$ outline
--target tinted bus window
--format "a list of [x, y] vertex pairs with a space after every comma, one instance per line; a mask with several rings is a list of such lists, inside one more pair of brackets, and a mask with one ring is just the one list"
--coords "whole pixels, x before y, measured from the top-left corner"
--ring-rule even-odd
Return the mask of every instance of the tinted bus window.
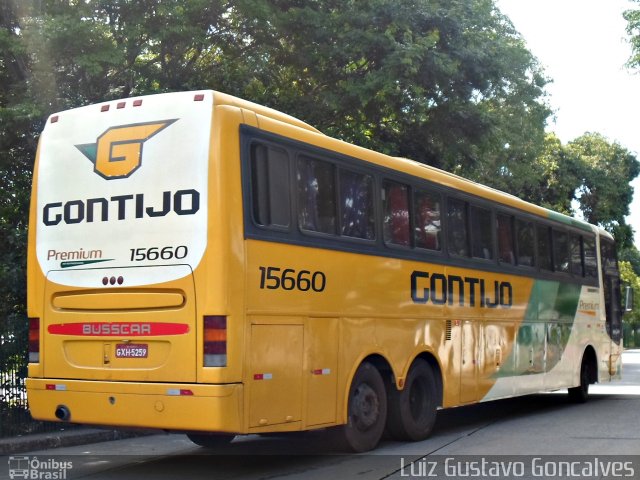
[[491, 211], [480, 207], [472, 206], [470, 210], [471, 214], [471, 226], [472, 248], [472, 253], [474, 258], [493, 259], [493, 243], [492, 218]]
[[404, 246], [410, 246], [409, 196], [409, 189], [407, 185], [389, 181], [385, 181], [383, 187], [383, 206], [384, 216], [383, 229], [384, 241], [387, 243]]
[[553, 247], [554, 253], [553, 257], [554, 261], [554, 270], [558, 272], [564, 272], [568, 273], [570, 269], [570, 260], [569, 237], [567, 233], [565, 232], [553, 229]]
[[311, 231], [334, 234], [336, 233], [335, 173], [335, 166], [330, 163], [301, 156], [297, 163], [298, 205], [298, 220], [300, 228]]
[[375, 236], [374, 209], [373, 204], [373, 178], [369, 175], [363, 174], [346, 170], [339, 170], [341, 219], [340, 226], [340, 234], [344, 236], [373, 240]]
[[584, 253], [584, 260], [585, 276], [589, 278], [593, 278], [597, 279], [598, 277], [597, 259], [596, 252], [595, 239], [591, 237], [584, 237], [583, 241]]
[[535, 251], [534, 228], [533, 223], [518, 219], [516, 221], [516, 235], [517, 257], [517, 265], [533, 267], [535, 264]]
[[514, 264], [515, 262], [514, 240], [513, 223], [513, 217], [508, 215], [498, 214], [496, 217], [496, 226], [498, 250], [498, 259], [501, 263]]
[[461, 256], [468, 256], [469, 252], [469, 247], [467, 223], [467, 206], [466, 202], [449, 197], [447, 205], [447, 232], [448, 250], [450, 254]]
[[572, 234], [570, 235], [571, 259], [571, 273], [577, 276], [584, 276], [582, 245], [582, 238], [580, 235]]
[[550, 227], [538, 226], [537, 229], [538, 260], [540, 269], [550, 271], [552, 270], [551, 241], [550, 232]]
[[441, 251], [441, 206], [440, 195], [422, 190], [416, 190], [414, 194], [414, 223], [415, 247], [433, 250]]
[[601, 237], [601, 257], [604, 270], [605, 269], [618, 269], [616, 254], [614, 244], [610, 241]]
[[289, 165], [288, 156], [285, 150], [257, 144], [252, 146], [251, 153], [251, 162], [252, 204], [254, 221], [258, 224], [265, 226], [288, 227], [290, 223], [290, 200]]

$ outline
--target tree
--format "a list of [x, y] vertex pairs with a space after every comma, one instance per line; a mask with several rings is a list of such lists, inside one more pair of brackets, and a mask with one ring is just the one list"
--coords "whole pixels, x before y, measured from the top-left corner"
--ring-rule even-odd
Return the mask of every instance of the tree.
[[587, 133], [569, 143], [567, 149], [578, 168], [579, 181], [576, 198], [578, 202], [582, 213], [588, 222], [601, 225], [613, 233], [618, 233], [618, 239], [622, 246], [631, 241], [630, 230], [626, 223], [625, 218], [629, 213], [629, 208], [633, 195], [633, 189], [629, 183], [640, 174], [640, 164], [635, 156], [616, 142], [610, 143], [602, 135], [595, 133]]
[[551, 114], [544, 101], [543, 88], [546, 82], [538, 65], [511, 24], [489, 0], [465, 1], [390, 0], [312, 1], [271, 0], [267, 2], [246, 0], [237, 4], [252, 21], [245, 54], [257, 68], [243, 93], [257, 100], [296, 115], [329, 134], [384, 153], [403, 156], [479, 179], [489, 171], [492, 178], [496, 168], [484, 169], [485, 158], [499, 157], [506, 143], [513, 151], [529, 151], [533, 140], [541, 147], [545, 120]]
[[[627, 25], [626, 29], [627, 33], [630, 37], [630, 41], [632, 52], [627, 64], [629, 68], [640, 68], [640, 9], [628, 9], [623, 14], [623, 18], [627, 21]], [[640, 0], [629, 0], [639, 4]]]
[[[624, 337], [624, 343], [626, 347], [636, 347], [640, 346], [640, 308], [635, 304], [632, 312], [626, 312], [623, 317]], [[640, 278], [633, 270], [629, 262], [620, 261], [619, 266], [623, 289], [621, 298], [625, 301], [626, 293], [626, 286], [632, 289], [635, 302], [636, 304], [640, 298]]]

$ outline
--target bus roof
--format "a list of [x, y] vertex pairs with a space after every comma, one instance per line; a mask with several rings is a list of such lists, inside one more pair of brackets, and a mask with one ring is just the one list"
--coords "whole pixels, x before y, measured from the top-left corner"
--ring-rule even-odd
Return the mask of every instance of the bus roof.
[[258, 114], [276, 120], [302, 128], [311, 131], [315, 133], [322, 134], [320, 131], [308, 124], [292, 116], [283, 113], [277, 110], [267, 107], [223, 93], [214, 90], [214, 105], [228, 105], [253, 111]]

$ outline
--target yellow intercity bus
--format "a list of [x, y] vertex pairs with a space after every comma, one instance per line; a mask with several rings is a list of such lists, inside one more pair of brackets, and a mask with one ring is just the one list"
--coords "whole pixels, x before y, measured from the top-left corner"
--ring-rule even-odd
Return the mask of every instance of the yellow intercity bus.
[[154, 95], [92, 105], [51, 115], [41, 136], [34, 171], [28, 253], [29, 369], [27, 387], [30, 410], [35, 419], [99, 425], [154, 428], [185, 432], [196, 443], [207, 447], [230, 441], [236, 435], [332, 428], [352, 451], [375, 449], [385, 429], [397, 439], [420, 440], [430, 435], [437, 409], [567, 387], [573, 400], [585, 401], [590, 384], [618, 378], [621, 372], [621, 307], [618, 268], [612, 236], [599, 228], [415, 161], [387, 156], [325, 136], [312, 127], [283, 113], [212, 90]]

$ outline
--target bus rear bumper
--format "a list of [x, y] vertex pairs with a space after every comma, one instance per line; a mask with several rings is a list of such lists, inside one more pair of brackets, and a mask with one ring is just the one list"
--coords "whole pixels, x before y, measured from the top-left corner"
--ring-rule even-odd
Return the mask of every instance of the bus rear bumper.
[[73, 423], [125, 427], [154, 428], [172, 430], [242, 433], [242, 403], [243, 391], [242, 384], [209, 385], [197, 384], [175, 384], [91, 381], [27, 378], [26, 383], [30, 412], [34, 419], [48, 421], [67, 421]]

